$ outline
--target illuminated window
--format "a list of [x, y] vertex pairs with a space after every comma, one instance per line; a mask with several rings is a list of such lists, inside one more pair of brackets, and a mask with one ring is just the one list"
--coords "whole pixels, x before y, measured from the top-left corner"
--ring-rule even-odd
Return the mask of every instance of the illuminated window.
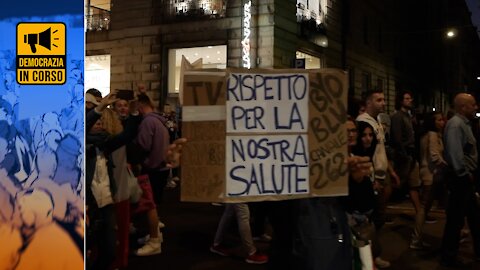
[[186, 0], [188, 1], [182, 0], [176, 0], [170, 2], [175, 6], [175, 10], [176, 14], [185, 14], [188, 12], [192, 12], [195, 10], [201, 10], [203, 15], [211, 15], [220, 14], [224, 8], [224, 1], [220, 0]]
[[296, 59], [305, 59], [305, 69], [315, 69], [322, 68], [323, 64], [322, 66], [321, 59], [319, 58], [308, 54], [298, 51], [296, 53]]
[[102, 96], [107, 96], [110, 92], [110, 55], [96, 55], [92, 56], [85, 56], [85, 77], [84, 86], [85, 90], [92, 88], [98, 89], [102, 94]]
[[297, 0], [297, 21], [309, 20], [312, 19], [316, 21], [317, 25], [325, 22], [327, 11], [327, 0]]
[[201, 58], [203, 63], [202, 68], [210, 68], [225, 69], [227, 62], [227, 45], [220, 45], [216, 46], [208, 46], [202, 47], [186, 48], [170, 49], [168, 59], [169, 66], [168, 67], [168, 93], [179, 93], [179, 85], [180, 71], [182, 55], [191, 63], [192, 63]]

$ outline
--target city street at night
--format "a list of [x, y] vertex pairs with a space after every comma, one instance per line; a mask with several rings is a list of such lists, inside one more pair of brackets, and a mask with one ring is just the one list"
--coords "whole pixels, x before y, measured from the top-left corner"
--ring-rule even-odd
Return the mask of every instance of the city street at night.
[[[161, 220], [167, 225], [164, 229], [164, 242], [161, 254], [147, 257], [137, 257], [132, 254], [129, 258], [129, 270], [152, 270], [156, 269], [175, 270], [242, 270], [267, 269], [267, 265], [254, 265], [246, 263], [240, 255], [236, 257], [222, 257], [209, 251], [219, 219], [223, 210], [223, 206], [214, 206], [209, 203], [185, 203], [179, 202], [179, 187], [166, 190], [165, 202], [161, 207], [160, 214]], [[413, 210], [409, 201], [406, 200], [400, 203], [391, 204], [388, 211], [394, 216], [394, 224], [386, 225], [380, 234], [380, 240], [384, 251], [382, 256], [391, 262], [390, 270], [450, 269], [441, 266], [439, 262], [439, 251], [445, 220], [445, 216], [442, 211], [434, 209], [431, 215], [438, 219], [438, 223], [425, 225], [425, 241], [431, 244], [432, 248], [422, 251], [415, 251], [408, 248], [413, 224]], [[469, 239], [460, 246], [460, 254], [467, 261], [473, 261], [472, 243]], [[239, 247], [240, 243], [236, 233], [235, 225], [233, 222], [227, 245], [234, 247]], [[258, 248], [268, 253], [269, 247], [268, 243], [256, 242]], [[480, 262], [475, 262], [469, 269], [480, 269]], [[242, 252], [236, 248], [236, 255]]]

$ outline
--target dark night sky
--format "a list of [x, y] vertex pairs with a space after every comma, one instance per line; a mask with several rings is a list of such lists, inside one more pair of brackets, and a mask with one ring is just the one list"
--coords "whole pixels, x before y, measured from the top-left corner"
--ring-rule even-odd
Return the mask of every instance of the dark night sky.
[[[466, 0], [467, 5], [468, 5], [470, 10], [472, 13], [472, 23], [477, 27], [477, 31], [480, 31], [480, 0]], [[479, 34], [479, 39], [480, 37], [480, 32], [476, 32]]]

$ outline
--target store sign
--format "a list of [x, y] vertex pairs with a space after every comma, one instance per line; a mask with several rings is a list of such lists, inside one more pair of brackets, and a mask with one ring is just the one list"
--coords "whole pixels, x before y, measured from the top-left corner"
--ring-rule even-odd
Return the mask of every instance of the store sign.
[[243, 30], [243, 38], [241, 43], [242, 45], [242, 55], [243, 67], [249, 69], [251, 68], [250, 49], [250, 42], [251, 28], [250, 30], [251, 22], [251, 1], [246, 2], [244, 5]]

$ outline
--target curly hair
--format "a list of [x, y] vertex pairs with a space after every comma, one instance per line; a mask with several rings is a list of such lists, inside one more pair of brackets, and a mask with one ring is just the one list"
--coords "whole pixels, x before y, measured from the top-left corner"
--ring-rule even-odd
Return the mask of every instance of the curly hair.
[[118, 118], [118, 117], [114, 111], [108, 108], [106, 108], [102, 113], [101, 120], [103, 129], [111, 135], [116, 135], [122, 132], [123, 131], [123, 127], [121, 122]]

